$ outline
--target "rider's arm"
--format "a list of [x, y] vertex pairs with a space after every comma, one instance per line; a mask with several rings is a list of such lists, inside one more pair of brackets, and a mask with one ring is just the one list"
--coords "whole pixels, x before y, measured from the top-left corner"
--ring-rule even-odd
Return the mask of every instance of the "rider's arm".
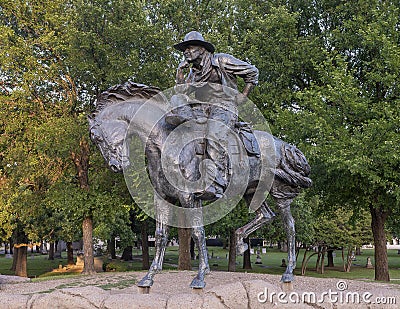
[[222, 65], [224, 70], [230, 75], [237, 76], [243, 78], [244, 82], [245, 82], [245, 86], [242, 92], [243, 97], [240, 94], [237, 98], [237, 103], [240, 104], [246, 101], [248, 96], [253, 88], [258, 84], [258, 80], [259, 72], [257, 68], [253, 65], [227, 54], [219, 54], [218, 59], [219, 57], [219, 64]]
[[174, 88], [176, 93], [183, 93], [188, 94], [191, 92], [189, 82], [190, 84], [190, 78], [191, 72], [189, 69], [189, 73], [186, 77], [185, 74], [184, 70], [190, 68], [190, 67], [189, 63], [185, 60], [184, 59], [178, 66], [176, 74], [176, 84]]
[[255, 85], [252, 83], [246, 83], [244, 88], [242, 92], [242, 93], [245, 97], [249, 97], [248, 96], [253, 88], [254, 88]]
[[185, 60], [179, 63], [176, 74], [176, 84], [184, 84], [186, 82], [185, 78], [184, 69], [189, 68], [189, 63]]

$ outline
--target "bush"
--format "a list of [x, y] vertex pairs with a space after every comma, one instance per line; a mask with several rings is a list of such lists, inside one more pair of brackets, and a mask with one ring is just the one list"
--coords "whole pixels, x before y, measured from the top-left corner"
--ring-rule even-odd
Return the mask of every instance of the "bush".
[[103, 265], [103, 270], [106, 272], [123, 272], [133, 270], [132, 264], [130, 263], [126, 263], [119, 261], [113, 261], [111, 262], [105, 262]]

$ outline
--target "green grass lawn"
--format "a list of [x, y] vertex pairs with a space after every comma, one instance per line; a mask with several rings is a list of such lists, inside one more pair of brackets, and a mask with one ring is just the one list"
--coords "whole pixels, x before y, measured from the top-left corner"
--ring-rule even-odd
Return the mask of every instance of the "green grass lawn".
[[[315, 272], [316, 255], [311, 258], [308, 264], [306, 276], [319, 277], [329, 277], [334, 278], [374, 280], [374, 270], [365, 268], [367, 257], [370, 257], [374, 265], [374, 251], [370, 249], [365, 249], [360, 256], [357, 256], [349, 273], [344, 272], [342, 266], [341, 252], [337, 251], [334, 260], [335, 268], [325, 268], [325, 274], [319, 274]], [[251, 255], [252, 266], [252, 270], [242, 270], [243, 259], [242, 255], [237, 257], [236, 272], [250, 272], [281, 275], [284, 271], [284, 267], [280, 267], [282, 259], [287, 259], [287, 254], [276, 249], [267, 248], [267, 253], [261, 255], [262, 261], [261, 265], [255, 264], [256, 259], [256, 255]], [[58, 276], [64, 276], [67, 274], [59, 273], [50, 272], [61, 265], [66, 266], [66, 255], [64, 252], [61, 259], [56, 259], [50, 262], [47, 255], [32, 254], [28, 252], [28, 273], [29, 277], [38, 278]], [[219, 247], [208, 247], [210, 257], [209, 263], [212, 270], [227, 271], [228, 267], [228, 262], [227, 257], [228, 251]], [[118, 271], [134, 271], [142, 269], [139, 250], [134, 249], [133, 253], [135, 257], [133, 261], [126, 262], [117, 260], [109, 261], [105, 263], [112, 263], [108, 266]], [[392, 282], [400, 285], [400, 255], [397, 254], [397, 250], [388, 250], [390, 275]], [[168, 247], [166, 253], [164, 260], [164, 269], [176, 269], [178, 262], [178, 247]], [[14, 273], [10, 270], [12, 264], [12, 260], [0, 254], [0, 274], [11, 275]], [[304, 252], [301, 250], [298, 256], [298, 267], [295, 271], [295, 275], [300, 275], [300, 268]], [[196, 260], [191, 262], [194, 269], [198, 266], [198, 261]], [[150, 256], [154, 255], [154, 248], [150, 248]]]
[[[33, 278], [38, 277], [46, 273], [50, 272], [54, 269], [59, 267], [59, 265], [67, 265], [66, 253], [64, 253], [63, 258], [59, 259], [52, 260], [48, 260], [48, 255], [34, 254], [28, 253], [27, 268], [28, 276]], [[0, 274], [7, 275], [13, 275], [14, 273], [10, 269], [12, 266], [12, 258], [6, 258], [4, 254], [0, 256]]]

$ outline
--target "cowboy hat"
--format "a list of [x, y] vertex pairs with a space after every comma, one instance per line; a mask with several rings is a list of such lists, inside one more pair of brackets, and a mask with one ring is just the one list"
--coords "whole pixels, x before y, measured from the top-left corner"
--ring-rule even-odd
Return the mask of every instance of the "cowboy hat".
[[210, 43], [204, 40], [203, 36], [198, 32], [196, 31], [192, 31], [188, 33], [184, 36], [184, 41], [174, 45], [174, 49], [175, 48], [183, 52], [189, 45], [202, 46], [207, 50], [212, 53], [215, 51], [215, 47]]

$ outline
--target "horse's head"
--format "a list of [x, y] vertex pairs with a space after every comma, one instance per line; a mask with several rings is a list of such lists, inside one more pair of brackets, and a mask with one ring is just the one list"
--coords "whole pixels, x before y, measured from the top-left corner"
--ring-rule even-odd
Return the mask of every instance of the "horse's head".
[[90, 131], [90, 138], [98, 147], [111, 170], [115, 172], [122, 172], [123, 168], [129, 165], [127, 151], [124, 142], [127, 130], [128, 123], [122, 120], [102, 120], [95, 117], [89, 117]]

